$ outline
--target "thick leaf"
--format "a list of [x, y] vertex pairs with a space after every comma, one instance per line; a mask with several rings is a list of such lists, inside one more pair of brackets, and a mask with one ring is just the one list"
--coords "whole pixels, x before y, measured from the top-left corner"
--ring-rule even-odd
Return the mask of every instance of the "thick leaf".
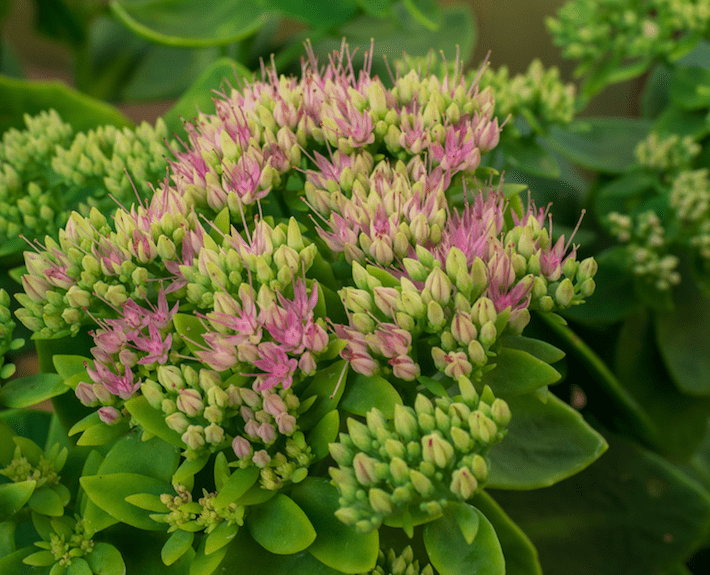
[[29, 508], [40, 514], [53, 517], [61, 517], [64, 513], [64, 506], [61, 498], [56, 492], [45, 485], [36, 489], [33, 493], [28, 502]]
[[250, 71], [237, 62], [228, 58], [220, 58], [210, 64], [190, 87], [182, 95], [176, 103], [163, 117], [170, 133], [184, 134], [182, 119], [190, 121], [195, 117], [198, 109], [204, 113], [214, 113], [215, 109], [213, 101], [214, 96], [213, 90], [219, 90], [223, 85], [225, 81], [232, 82], [237, 78], [243, 77], [249, 79], [253, 76]]
[[0, 134], [11, 127], [24, 129], [23, 114], [35, 115], [42, 111], [52, 108], [58, 112], [64, 121], [70, 123], [76, 131], [85, 131], [101, 125], [110, 124], [121, 127], [130, 126], [131, 122], [116, 109], [101, 101], [93, 99], [72, 89], [57, 81], [47, 82], [29, 82], [0, 76], [0, 100], [3, 104], [0, 114]]
[[507, 336], [501, 339], [502, 345], [506, 348], [514, 349], [524, 351], [538, 359], [548, 364], [556, 363], [564, 358], [565, 353], [561, 350], [549, 343], [541, 340], [523, 336]]
[[442, 23], [442, 17], [441, 10], [437, 2], [433, 0], [404, 0], [404, 4], [412, 16], [424, 26], [431, 31], [435, 31], [439, 29]]
[[[15, 538], [16, 523], [12, 520], [0, 522], [0, 560], [9, 555], [17, 550]], [[9, 508], [2, 507], [3, 511]]]
[[560, 167], [555, 157], [546, 149], [533, 139], [526, 139], [522, 141], [516, 140], [508, 141], [501, 145], [501, 151], [504, 156], [506, 161], [511, 165], [521, 171], [542, 177], [551, 178], [558, 178], [560, 175]]
[[259, 477], [261, 471], [256, 467], [248, 467], [243, 469], [238, 469], [234, 471], [221, 488], [213, 503], [214, 507], [219, 510], [234, 502], [249, 490], [256, 482]]
[[551, 485], [580, 471], [600, 457], [607, 447], [605, 439], [587, 424], [579, 413], [551, 394], [545, 404], [533, 394], [511, 397], [507, 401], [513, 414], [505, 439], [490, 451], [491, 468], [488, 484], [491, 488], [516, 489], [535, 489]]
[[280, 13], [286, 16], [302, 21], [316, 28], [328, 28], [349, 20], [354, 14], [358, 5], [352, 0], [343, 0], [336, 2], [325, 0], [262, 0], [261, 3], [267, 10]]
[[101, 420], [98, 411], [95, 411], [79, 421], [71, 427], [67, 434], [70, 437], [74, 435], [85, 431], [101, 422]]
[[188, 314], [178, 313], [173, 316], [173, 324], [176, 331], [184, 340], [190, 350], [194, 353], [206, 349], [206, 344], [202, 336], [207, 331], [206, 327], [198, 317]]
[[168, 534], [154, 531], [149, 532], [137, 530], [127, 526], [116, 526], [112, 532], [112, 542], [120, 551], [126, 564], [126, 574], [131, 575], [188, 575], [191, 563], [195, 556], [195, 551], [189, 548], [183, 556], [170, 566], [166, 566], [162, 561], [160, 550], [168, 538]]
[[313, 462], [319, 461], [329, 455], [329, 451], [328, 444], [335, 441], [338, 434], [340, 423], [340, 416], [338, 410], [333, 410], [326, 414], [316, 426], [309, 432], [306, 438], [307, 445], [311, 448], [313, 456]]
[[162, 548], [161, 553], [162, 562], [167, 566], [171, 565], [186, 553], [189, 548], [191, 548], [194, 538], [194, 533], [184, 531], [179, 529], [173, 532]]
[[262, 575], [266, 574], [301, 575], [337, 575], [342, 573], [327, 566], [316, 559], [307, 550], [291, 555], [278, 555], [268, 552], [251, 537], [247, 529], [240, 529], [231, 544], [226, 547], [227, 553], [222, 563], [227, 573], [234, 569], [235, 564], [239, 566], [239, 575]]
[[167, 425], [164, 414], [152, 407], [144, 396], [138, 396], [126, 402], [125, 407], [141, 427], [166, 442], [172, 445], [180, 448], [184, 448], [184, 444], [179, 434]]
[[710, 528], [710, 499], [705, 491], [662, 458], [626, 440], [611, 437], [609, 453], [581, 473], [550, 488], [520, 493], [511, 491], [490, 493], [529, 537], [537, 548], [544, 575], [583, 575], [591, 573], [638, 575], [662, 573], [663, 569], [685, 559], [707, 535]]
[[[173, 484], [177, 483], [184, 484], [191, 478], [195, 476], [197, 473], [203, 469], [210, 457], [210, 453], [206, 453], [195, 459], [190, 460], [186, 459], [182, 462], [172, 477], [171, 481]], [[217, 485], [218, 489], [222, 486]]]
[[109, 425], [101, 421], [91, 426], [84, 431], [77, 441], [77, 446], [97, 446], [104, 445], [113, 441], [126, 434], [130, 429], [130, 424], [126, 419], [113, 425]]
[[688, 67], [679, 67], [675, 70], [670, 85], [670, 97], [674, 104], [684, 109], [693, 110], [702, 108], [707, 109], [710, 105], [710, 70], [695, 66]]
[[198, 548], [190, 567], [189, 575], [210, 575], [215, 572], [226, 554], [227, 549], [222, 548], [211, 554], [205, 554], [206, 539], [203, 539]]
[[670, 106], [654, 121], [653, 130], [663, 136], [669, 136], [675, 134], [682, 136], [690, 136], [697, 140], [701, 139], [710, 132], [710, 126], [707, 121], [707, 110], [692, 111], [684, 110]]
[[125, 563], [121, 554], [113, 545], [103, 542], [94, 543], [93, 551], [88, 555], [85, 558], [91, 569], [95, 575], [126, 575], [126, 568]]
[[447, 511], [442, 517], [424, 526], [424, 543], [431, 563], [440, 575], [460, 575], [466, 573], [474, 573], [478, 575], [506, 575], [505, 562], [502, 550], [493, 527], [486, 517], [480, 511], [476, 510], [479, 520], [478, 530], [472, 544], [467, 543], [455, 517], [451, 511]]
[[635, 162], [634, 150], [638, 142], [645, 138], [652, 124], [647, 120], [623, 118], [590, 118], [574, 122], [568, 129], [553, 127], [547, 140], [552, 147], [566, 158], [588, 169], [606, 173], [621, 173]]
[[685, 458], [690, 457], [698, 447], [706, 431], [710, 414], [710, 398], [691, 397], [678, 390], [665, 367], [655, 344], [652, 319], [646, 311], [627, 318], [619, 334], [616, 347], [616, 371], [623, 386], [631, 394], [647, 413], [654, 426], [653, 434], [650, 438], [653, 446], [670, 456]]
[[184, 48], [197, 48], [230, 44], [252, 35], [261, 27], [266, 17], [258, 1], [254, 0], [214, 0], [207, 11], [204, 5], [188, 0], [166, 0], [159, 2], [147, 2], [139, 0], [111, 0], [110, 6], [115, 16], [125, 25], [135, 33], [155, 43]]
[[29, 546], [18, 550], [5, 557], [0, 560], [0, 573], [16, 575], [44, 575], [49, 571], [45, 568], [37, 568], [23, 563], [24, 559], [38, 550], [33, 546]]
[[80, 478], [80, 483], [91, 500], [100, 508], [122, 523], [144, 530], [161, 530], [165, 528], [165, 524], [158, 523], [149, 517], [149, 512], [141, 509], [125, 501], [125, 497], [137, 493], [150, 493], [156, 495], [174, 492], [168, 483], [155, 478], [133, 473], [112, 473], [114, 474], [89, 476]]
[[683, 281], [674, 293], [675, 307], [673, 311], [656, 314], [656, 330], [658, 345], [665, 364], [679, 389], [685, 393], [697, 396], [710, 394], [710, 324], [710, 298], [704, 297], [693, 281]]
[[177, 468], [180, 458], [179, 451], [173, 446], [164, 442], [159, 438], [155, 437], [147, 441], [141, 441], [140, 433], [136, 430], [130, 433], [116, 443], [106, 455], [97, 473], [103, 475], [124, 472], [148, 476], [169, 483], [173, 474]]
[[502, 347], [495, 358], [495, 368], [485, 373], [480, 383], [490, 386], [496, 396], [505, 398], [530, 392], [544, 386], [552, 384], [560, 379], [560, 374], [547, 363], [523, 350]]
[[299, 427], [304, 430], [310, 429], [323, 418], [325, 414], [337, 407], [347, 385], [348, 364], [344, 359], [334, 363], [328, 367], [318, 371], [313, 377], [312, 381], [302, 394], [302, 401], [315, 396], [315, 401], [308, 410], [299, 417]]
[[316, 531], [303, 510], [291, 499], [285, 495], [279, 493], [267, 502], [252, 508], [247, 516], [247, 524], [250, 534], [263, 548], [272, 553], [286, 555], [297, 553], [309, 547], [316, 537]]
[[56, 396], [66, 393], [70, 389], [63, 382], [63, 378], [55, 374], [42, 373], [23, 377], [9, 381], [0, 388], [0, 403], [6, 407], [19, 409], [26, 408]]
[[502, 548], [506, 567], [506, 575], [542, 575], [542, 570], [539, 562], [537, 550], [527, 536], [510, 518], [487, 492], [479, 490], [473, 498], [472, 503], [492, 524]]
[[29, 501], [35, 489], [36, 481], [32, 480], [22, 481], [23, 482], [0, 484], [0, 522], [10, 518]]
[[380, 376], [365, 376], [357, 373], [348, 383], [341, 399], [340, 408], [354, 414], [363, 416], [373, 408], [379, 409], [386, 418], [392, 418], [394, 414], [394, 405], [403, 403], [401, 397], [397, 391], [387, 380]]
[[341, 572], [354, 574], [372, 571], [376, 563], [379, 547], [379, 539], [377, 530], [367, 534], [358, 533], [353, 527], [345, 525], [334, 516], [339, 507], [338, 501], [339, 495], [337, 489], [328, 480], [321, 478], [308, 478], [294, 487], [291, 496], [306, 514], [314, 527], [317, 534], [316, 539], [307, 550], [321, 562]]
[[393, 14], [398, 23], [397, 28], [393, 28], [391, 21], [365, 15], [354, 19], [340, 27], [340, 35], [336, 38], [328, 39], [315, 44], [314, 49], [322, 62], [330, 51], [340, 48], [341, 36], [346, 36], [351, 53], [358, 48], [354, 58], [354, 66], [360, 66], [364, 51], [369, 50], [371, 39], [375, 38], [372, 72], [386, 82], [389, 78], [389, 74], [382, 58], [384, 54], [391, 64], [394, 60], [402, 58], [403, 52], [415, 57], [425, 57], [431, 49], [437, 56], [442, 49], [448, 60], [453, 60], [459, 46], [462, 61], [466, 64], [472, 53], [475, 45], [476, 31], [472, 10], [466, 5], [451, 5], [442, 8], [442, 24], [438, 30], [431, 31], [413, 17], [402, 3], [392, 5]]
[[206, 538], [204, 551], [206, 555], [210, 555], [216, 551], [223, 548], [226, 545], [234, 538], [239, 528], [238, 524], [230, 524], [224, 520], [220, 525], [211, 532]]

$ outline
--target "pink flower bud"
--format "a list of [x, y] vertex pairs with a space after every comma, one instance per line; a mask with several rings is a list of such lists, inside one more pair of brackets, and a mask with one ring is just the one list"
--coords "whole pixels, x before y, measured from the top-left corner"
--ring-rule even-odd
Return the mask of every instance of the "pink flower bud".
[[89, 384], [85, 382], [79, 382], [75, 388], [75, 392], [76, 396], [83, 405], [90, 407], [96, 404], [97, 400], [96, 396], [93, 390], [93, 385]]
[[265, 395], [263, 401], [263, 410], [268, 414], [274, 417], [276, 417], [281, 413], [286, 411], [286, 407], [281, 397], [276, 393], [269, 393]]
[[200, 415], [204, 409], [204, 404], [202, 400], [202, 397], [199, 391], [194, 389], [179, 389], [179, 396], [176, 402], [177, 408], [188, 416], [193, 417]]
[[236, 436], [232, 442], [232, 447], [235, 454], [237, 458], [242, 459], [251, 457], [253, 450], [250, 442], [241, 436]]
[[414, 381], [420, 374], [420, 368], [408, 355], [401, 355], [388, 361], [393, 368], [393, 373], [395, 377], [408, 381]]
[[288, 436], [293, 434], [296, 429], [296, 419], [293, 415], [283, 412], [276, 416], [276, 422], [278, 426], [279, 433], [283, 434]]
[[118, 423], [122, 418], [121, 414], [116, 408], [112, 407], [103, 407], [98, 410], [100, 420], [108, 425], [114, 425]]
[[263, 469], [268, 466], [271, 461], [271, 457], [266, 450], [259, 450], [253, 454], [252, 460], [254, 464], [258, 467]]

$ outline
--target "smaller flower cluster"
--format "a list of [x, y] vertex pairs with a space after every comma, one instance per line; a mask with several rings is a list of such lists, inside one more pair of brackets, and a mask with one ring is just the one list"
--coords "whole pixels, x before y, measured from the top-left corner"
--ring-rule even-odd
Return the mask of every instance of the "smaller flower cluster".
[[700, 262], [700, 266], [705, 276], [710, 275], [710, 181], [708, 168], [699, 170], [682, 172], [673, 181], [669, 199], [669, 206], [677, 218], [682, 236], [697, 256]]
[[394, 421], [387, 421], [377, 408], [368, 412], [366, 425], [354, 419], [347, 420], [348, 434], [340, 433], [339, 442], [330, 444], [330, 452], [339, 467], [330, 469], [332, 481], [340, 493], [340, 508], [335, 514], [340, 520], [362, 532], [372, 531], [391, 515], [404, 516], [413, 512], [435, 519], [449, 500], [468, 500], [488, 478], [488, 465], [485, 458], [491, 447], [502, 439], [511, 416], [506, 402], [495, 397], [489, 387], [485, 387], [479, 398], [470, 380], [461, 376], [458, 381], [462, 396], [458, 398], [440, 397], [432, 401], [422, 394], [417, 395], [414, 407], [395, 405]]
[[389, 549], [386, 554], [380, 549], [375, 569], [369, 573], [364, 575], [434, 575], [433, 568], [428, 563], [425, 567], [420, 568], [419, 561], [414, 559], [414, 555], [411, 545], [404, 548], [401, 554], [397, 555], [393, 549]]
[[[52, 565], [57, 565], [65, 569], [71, 566], [75, 559], [85, 557], [91, 554], [94, 549], [93, 532], [84, 520], [77, 516], [73, 518], [65, 516], [55, 519], [50, 523], [54, 531], [49, 534], [49, 540], [36, 542], [35, 545], [43, 551], [35, 552], [24, 559], [23, 563], [34, 566], [45, 567]], [[64, 572], [62, 569], [53, 568], [52, 571]]]
[[0, 470], [0, 474], [15, 482], [34, 480], [37, 488], [44, 486], [54, 487], [60, 484], [60, 472], [66, 460], [68, 453], [66, 448], [60, 449], [59, 444], [55, 444], [46, 455], [34, 444], [24, 443], [24, 450], [20, 445], [16, 445], [12, 461], [4, 468]]
[[693, 160], [701, 152], [701, 145], [694, 141], [692, 136], [682, 137], [676, 134], [672, 134], [664, 138], [660, 136], [655, 132], [651, 132], [647, 138], [639, 143], [635, 150], [635, 155], [640, 165], [648, 169], [659, 172], [670, 172], [675, 173], [689, 168]]
[[158, 182], [166, 173], [168, 149], [163, 141], [167, 136], [167, 127], [159, 120], [155, 128], [146, 123], [133, 130], [126, 128], [120, 130], [112, 126], [101, 127], [74, 135], [71, 126], [63, 122], [55, 111], [51, 110], [34, 117], [25, 116], [27, 129], [23, 131], [12, 129], [6, 132], [0, 145], [0, 161], [3, 165], [0, 175], [0, 241], [15, 240], [20, 234], [32, 239], [48, 235], [55, 237], [62, 226], [67, 223], [67, 215], [73, 208], [87, 214], [91, 207], [97, 207], [103, 212], [114, 211], [117, 202], [129, 203], [135, 198], [134, 181], [140, 197], [147, 197], [151, 190], [149, 182]]
[[607, 217], [612, 234], [622, 243], [626, 243], [633, 274], [653, 284], [656, 289], [663, 292], [669, 290], [680, 283], [681, 279], [680, 273], [676, 271], [679, 261], [677, 257], [668, 253], [668, 247], [665, 237], [665, 230], [659, 217], [653, 210], [647, 210], [637, 215], [633, 219], [629, 216], [612, 211]]
[[217, 492], [210, 493], [203, 489], [203, 496], [194, 502], [191, 492], [184, 486], [176, 483], [175, 488], [177, 495], [164, 494], [160, 495], [160, 503], [166, 508], [166, 513], [160, 513], [150, 514], [151, 518], [158, 522], [167, 524], [169, 533], [179, 530], [191, 532], [203, 531], [208, 534], [224, 523], [231, 525], [243, 526], [245, 507], [232, 503], [218, 509], [214, 507], [214, 500], [217, 495]]
[[[525, 73], [516, 75], [511, 78], [507, 66], [503, 66], [496, 71], [487, 68], [481, 76], [480, 84], [482, 87], [491, 86], [495, 97], [497, 114], [504, 119], [509, 116], [525, 119], [534, 133], [544, 135], [551, 125], [566, 125], [573, 121], [575, 110], [576, 87], [571, 83], [564, 84], [561, 80], [558, 68], [553, 67], [546, 70], [539, 59], [534, 59]], [[519, 138], [521, 134], [514, 122], [509, 121], [504, 127], [503, 138], [508, 134]]]
[[10, 297], [5, 290], [0, 289], [0, 380], [10, 378], [15, 372], [15, 365], [11, 363], [5, 363], [5, 354], [11, 350], [16, 350], [24, 345], [24, 340], [20, 338], [13, 338], [13, 333], [16, 326], [10, 310]]
[[628, 60], [649, 60], [653, 58], [667, 58], [677, 50], [679, 36], [688, 35], [698, 38], [707, 32], [710, 21], [710, 2], [706, 0], [625, 0], [571, 0], [558, 11], [557, 18], [548, 19], [547, 24], [556, 44], [562, 47], [564, 57], [581, 61], [583, 69], [588, 71], [607, 62], [621, 63]]

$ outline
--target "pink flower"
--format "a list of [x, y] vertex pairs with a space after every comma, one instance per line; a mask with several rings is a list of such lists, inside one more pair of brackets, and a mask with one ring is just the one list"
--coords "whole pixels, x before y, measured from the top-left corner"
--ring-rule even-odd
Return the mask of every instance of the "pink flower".
[[297, 359], [289, 358], [280, 346], [270, 342], [259, 344], [259, 351], [262, 359], [254, 361], [254, 366], [266, 373], [260, 374], [248, 374], [257, 376], [259, 382], [258, 387], [259, 390], [269, 389], [277, 385], [281, 384], [284, 389], [289, 388], [293, 381], [293, 375], [298, 366]]
[[134, 344], [137, 349], [149, 353], [137, 361], [142, 365], [157, 362], [164, 365], [168, 359], [168, 354], [171, 348], [172, 342], [172, 334], [167, 334], [164, 341], [157, 326], [153, 322], [149, 326], [149, 337], [138, 337], [134, 338]]

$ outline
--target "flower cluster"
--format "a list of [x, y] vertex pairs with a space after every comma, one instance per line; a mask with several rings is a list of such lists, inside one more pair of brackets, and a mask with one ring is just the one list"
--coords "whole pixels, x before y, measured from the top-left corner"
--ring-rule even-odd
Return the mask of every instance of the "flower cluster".
[[[559, 68], [553, 67], [546, 70], [539, 59], [534, 59], [525, 73], [511, 77], [506, 65], [494, 71], [488, 67], [482, 75], [480, 82], [482, 86], [491, 86], [495, 98], [497, 114], [504, 119], [510, 116], [524, 119], [534, 134], [544, 135], [551, 125], [567, 125], [574, 119], [576, 90], [575, 84], [561, 82]], [[510, 132], [512, 136], [520, 137], [521, 133], [515, 122], [507, 122], [504, 129], [504, 135]]]
[[0, 161], [3, 165], [0, 175], [0, 242], [15, 246], [19, 254], [22, 243], [19, 238], [21, 234], [30, 239], [54, 236], [67, 222], [67, 216], [73, 208], [86, 214], [91, 207], [97, 207], [102, 211], [112, 211], [117, 203], [129, 203], [135, 198], [134, 181], [140, 197], [147, 197], [151, 190], [150, 185], [165, 176], [168, 149], [164, 142], [168, 132], [165, 125], [160, 119], [154, 128], [145, 122], [135, 130], [127, 128], [120, 130], [112, 126], [101, 127], [74, 135], [70, 125], [63, 122], [57, 113], [52, 110], [33, 117], [25, 116], [26, 130], [11, 129], [4, 133], [0, 149]]
[[383, 371], [401, 380], [412, 381], [422, 375], [415, 353], [422, 339], [436, 342], [429, 353], [437, 369], [445, 376], [454, 380], [461, 376], [479, 379], [493, 345], [503, 333], [520, 334], [530, 319], [529, 308], [545, 311], [564, 309], [581, 302], [593, 293], [596, 264], [592, 258], [577, 263], [575, 247], [569, 252], [563, 235], [554, 244], [544, 226], [547, 210], [537, 210], [532, 202], [524, 214], [513, 216], [514, 224], [509, 230], [504, 218], [505, 200], [496, 189], [479, 194], [459, 212], [455, 208], [437, 234], [438, 243], [428, 242], [429, 249], [419, 245], [401, 260], [400, 268], [387, 270], [353, 263], [354, 287], [344, 287], [340, 292], [349, 315], [349, 326], [336, 326], [336, 334], [348, 343], [342, 354], [357, 372], [368, 375]]
[[[66, 516], [54, 519], [51, 523], [52, 530], [48, 535], [48, 540], [39, 541], [34, 544], [42, 550], [28, 556], [23, 560], [25, 564], [38, 567], [47, 567], [54, 565], [59, 567], [53, 567], [52, 571], [62, 572], [73, 564], [79, 564], [79, 560], [89, 569], [89, 564], [85, 563], [85, 558], [89, 557], [94, 550], [95, 544], [92, 538], [93, 532], [86, 522], [79, 517], [73, 518]], [[92, 558], [91, 562], [96, 566]], [[96, 572], [90, 569], [89, 572]]]
[[15, 372], [15, 365], [11, 363], [5, 363], [5, 354], [11, 350], [16, 350], [24, 345], [24, 340], [19, 338], [13, 338], [13, 333], [16, 325], [12, 318], [10, 310], [10, 298], [5, 290], [0, 289], [0, 380], [10, 378]]
[[479, 397], [469, 379], [460, 376], [458, 383], [462, 396], [453, 398], [439, 397], [433, 402], [423, 395], [417, 395], [413, 408], [397, 404], [393, 421], [387, 421], [377, 408], [368, 412], [366, 425], [350, 418], [347, 422], [348, 434], [340, 433], [339, 442], [330, 444], [330, 452], [339, 467], [330, 469], [331, 476], [340, 493], [340, 508], [335, 515], [344, 523], [355, 526], [359, 532], [368, 532], [378, 528], [382, 522], [395, 522], [411, 530], [413, 515], [436, 518], [448, 501], [468, 500], [488, 478], [488, 464], [485, 458], [491, 447], [502, 439], [511, 416], [509, 408], [503, 400], [496, 398], [487, 386]]
[[585, 72], [610, 61], [619, 64], [627, 60], [650, 60], [654, 58], [666, 58], [672, 56], [678, 48], [678, 37], [685, 35], [696, 41], [707, 32], [710, 21], [710, 2], [706, 0], [635, 0], [631, 2], [624, 0], [572, 0], [562, 7], [555, 18], [548, 19], [547, 24], [556, 44], [562, 47], [564, 57], [579, 60]]
[[635, 155], [638, 162], [644, 168], [657, 172], [677, 172], [689, 168], [693, 160], [701, 151], [701, 145], [696, 142], [692, 136], [681, 137], [675, 133], [662, 138], [655, 132], [651, 132], [647, 138], [638, 144], [635, 150]]
[[374, 570], [366, 575], [434, 575], [433, 568], [428, 564], [420, 569], [419, 561], [414, 559], [414, 554], [411, 546], [406, 546], [400, 555], [395, 554], [394, 549], [389, 549], [386, 555], [381, 549], [378, 556], [377, 564]]

